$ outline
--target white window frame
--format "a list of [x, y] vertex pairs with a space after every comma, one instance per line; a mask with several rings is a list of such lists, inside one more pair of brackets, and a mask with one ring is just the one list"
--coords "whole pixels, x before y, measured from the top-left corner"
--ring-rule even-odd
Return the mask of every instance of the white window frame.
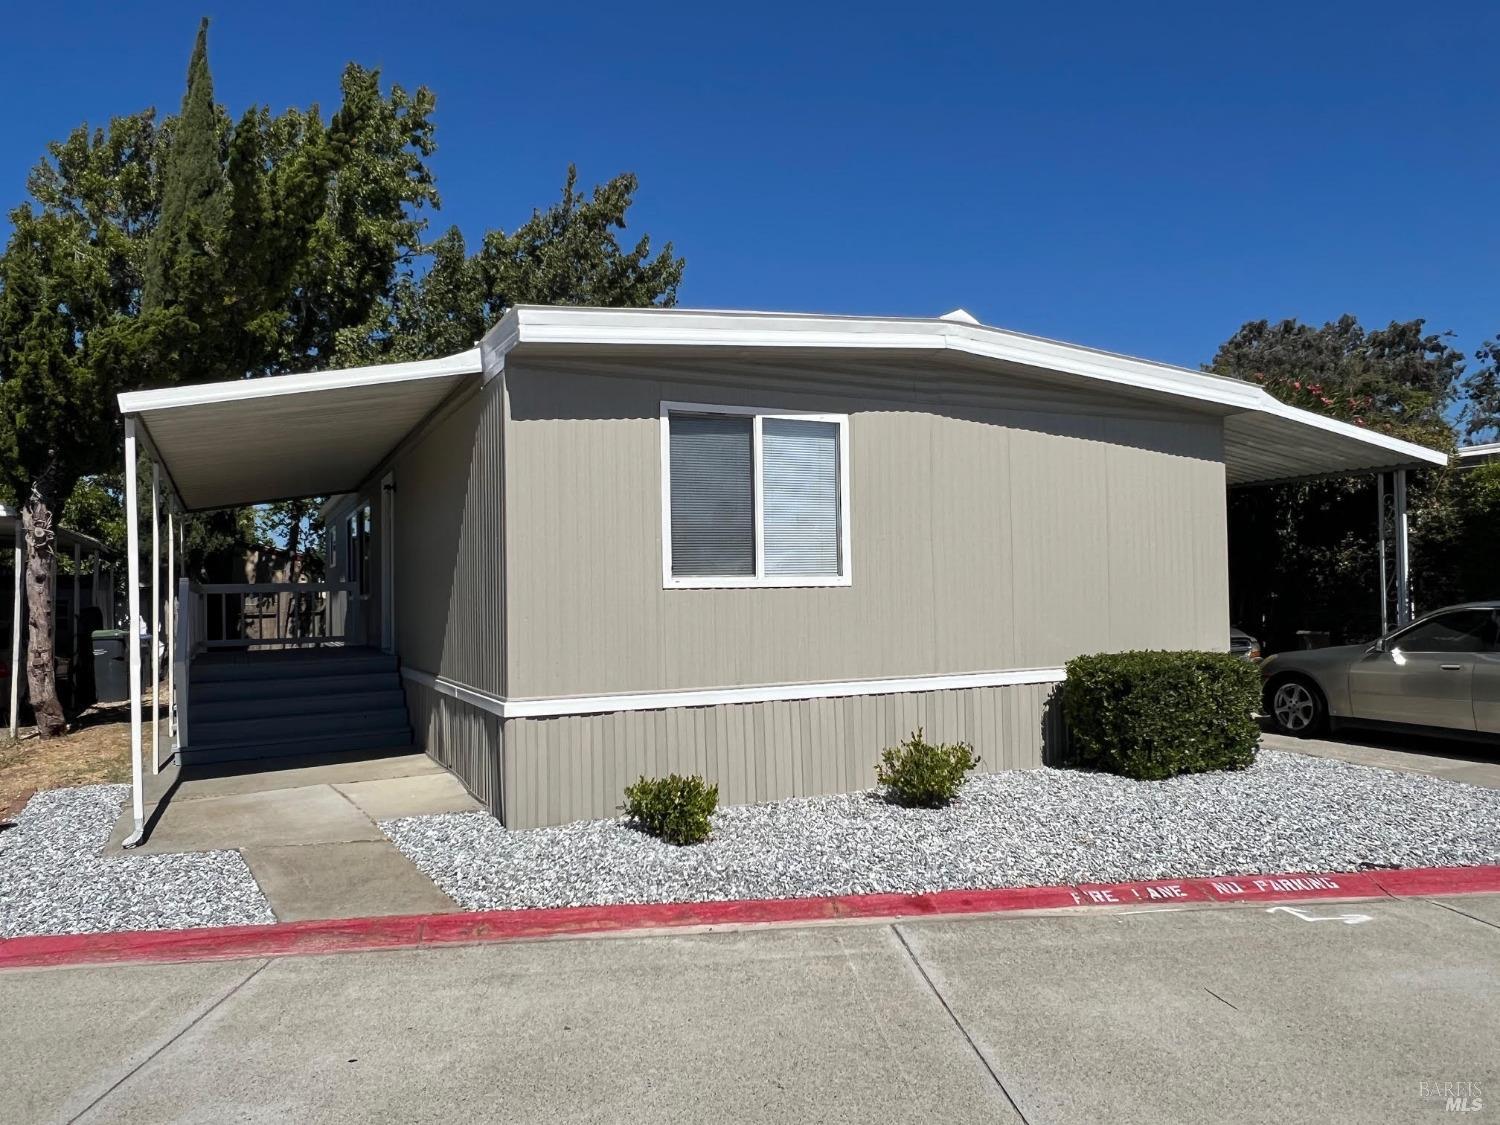
[[[852, 585], [852, 570], [848, 415], [772, 408], [669, 401], [660, 402], [661, 544], [664, 589], [770, 588], [843, 587]], [[670, 417], [672, 413], [747, 416], [752, 417], [753, 523], [756, 574], [752, 576], [675, 576], [672, 572], [672, 543]], [[837, 425], [839, 474], [840, 574], [829, 576], [766, 575], [764, 559], [762, 425], [765, 418], [825, 422]]]

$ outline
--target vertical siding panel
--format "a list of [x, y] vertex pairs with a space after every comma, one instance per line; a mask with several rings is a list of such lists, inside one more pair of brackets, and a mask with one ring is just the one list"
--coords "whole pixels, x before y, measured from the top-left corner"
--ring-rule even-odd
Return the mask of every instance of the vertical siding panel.
[[[853, 360], [837, 375], [753, 365], [757, 386], [724, 371], [664, 374], [661, 363], [512, 360], [504, 379], [511, 404], [503, 435], [503, 475], [481, 466], [474, 476], [503, 476], [510, 603], [511, 676], [511, 696], [670, 689], [1048, 666], [1073, 653], [1110, 647], [1112, 605], [1123, 627], [1189, 644], [1224, 627], [1223, 446], [1220, 423], [1039, 382], [979, 380], [926, 356], [908, 377], [884, 379]], [[839, 590], [662, 590], [660, 573], [659, 408], [662, 397], [739, 403], [769, 395], [786, 405], [849, 412], [854, 586]], [[1142, 561], [1153, 543], [1162, 566], [1147, 570]], [[912, 550], [912, 542], [943, 544], [943, 550]], [[470, 618], [488, 630], [490, 616]]]
[[985, 772], [1042, 765], [1044, 738], [1056, 737], [1056, 716], [1047, 707], [1053, 685], [1038, 685], [772, 702], [510, 720], [503, 727], [476, 709], [452, 699], [412, 691], [414, 720], [439, 728], [446, 750], [481, 757], [504, 737], [504, 749], [492, 773], [515, 828], [615, 814], [624, 786], [641, 774], [699, 772], [720, 784], [720, 801], [727, 805], [871, 787], [880, 750], [922, 725], [932, 739], [972, 741]]

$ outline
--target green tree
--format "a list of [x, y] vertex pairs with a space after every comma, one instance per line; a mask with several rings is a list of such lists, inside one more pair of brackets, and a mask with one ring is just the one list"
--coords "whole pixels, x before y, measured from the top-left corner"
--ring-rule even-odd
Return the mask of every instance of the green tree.
[[560, 199], [509, 234], [498, 228], [485, 234], [479, 250], [470, 256], [462, 233], [453, 226], [431, 245], [431, 264], [422, 275], [403, 275], [388, 300], [373, 308], [370, 321], [340, 336], [339, 364], [432, 358], [469, 349], [511, 307], [521, 304], [627, 307], [674, 306], [686, 263], [669, 242], [653, 256], [649, 234], [628, 247], [622, 246], [616, 232], [624, 230], [639, 182], [633, 173], [621, 173], [588, 194], [578, 191], [576, 166], [569, 166]]
[[[1233, 489], [1229, 498], [1229, 545], [1231, 610], [1235, 623], [1256, 633], [1274, 649], [1294, 646], [1298, 629], [1326, 630], [1336, 640], [1363, 641], [1379, 631], [1376, 483], [1368, 477]], [[1465, 378], [1464, 356], [1418, 319], [1368, 331], [1349, 315], [1319, 327], [1293, 321], [1247, 323], [1221, 347], [1209, 370], [1258, 383], [1283, 401], [1386, 434], [1448, 451], [1455, 445], [1451, 418], [1456, 404], [1471, 401], [1472, 381]], [[1413, 550], [1413, 594], [1420, 604], [1438, 605], [1462, 595], [1462, 581], [1453, 560], [1463, 553], [1464, 523], [1451, 469], [1412, 472], [1409, 493]]]
[[[54, 679], [52, 573], [55, 557], [54, 519], [80, 476], [99, 470], [117, 456], [112, 396], [118, 385], [104, 348], [92, 348], [130, 308], [131, 288], [120, 281], [139, 261], [126, 230], [136, 217], [136, 190], [149, 174], [150, 144], [146, 137], [147, 118], [114, 121], [108, 133], [75, 133], [66, 145], [53, 146], [54, 167], [33, 177], [33, 193], [41, 207], [23, 205], [11, 213], [13, 232], [0, 263], [0, 485], [20, 507], [27, 550], [26, 587], [28, 639], [26, 661], [28, 692], [40, 732], [47, 737], [66, 729]], [[75, 190], [94, 168], [116, 173], [120, 182], [85, 206]]]
[[1471, 443], [1500, 440], [1500, 339], [1488, 340], [1476, 352], [1476, 358], [1486, 364], [1469, 379], [1467, 400], [1458, 418], [1465, 437]]
[[[27, 182], [31, 199], [12, 212], [13, 234], [0, 260], [0, 487], [22, 504], [30, 548], [28, 677], [43, 736], [64, 729], [52, 679], [50, 572], [52, 520], [71, 494], [82, 529], [123, 536], [123, 522], [103, 518], [108, 497], [118, 497], [121, 430], [114, 397], [120, 391], [168, 383], [316, 371], [343, 364], [434, 355], [468, 348], [507, 307], [517, 303], [673, 304], [684, 264], [668, 247], [653, 257], [649, 237], [626, 249], [617, 241], [638, 183], [626, 173], [584, 195], [571, 168], [561, 200], [510, 234], [491, 230], [472, 256], [455, 229], [428, 244], [426, 214], [441, 204], [428, 161], [435, 149], [431, 90], [382, 89], [379, 72], [350, 63], [342, 73], [340, 106], [325, 123], [317, 106], [275, 114], [255, 105], [233, 121], [214, 101], [204, 20], [191, 55], [181, 113], [158, 123], [153, 111], [113, 120], [107, 130], [79, 129], [49, 150]], [[256, 536], [301, 552], [317, 543], [316, 504], [301, 499], [250, 511], [197, 514], [188, 526], [188, 567], [199, 578], [227, 580]]]
[[222, 271], [220, 249], [223, 244], [228, 193], [222, 149], [226, 128], [215, 103], [207, 56], [207, 17], [201, 21], [187, 71], [187, 87], [162, 170], [159, 215], [149, 243], [140, 302], [144, 311], [175, 307], [183, 311], [204, 314], [220, 290]]

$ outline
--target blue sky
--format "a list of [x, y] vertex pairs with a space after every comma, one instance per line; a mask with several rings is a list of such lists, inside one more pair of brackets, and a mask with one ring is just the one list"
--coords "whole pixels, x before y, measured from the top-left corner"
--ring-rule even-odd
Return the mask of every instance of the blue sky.
[[673, 241], [688, 260], [684, 305], [930, 315], [963, 305], [986, 323], [1197, 366], [1245, 319], [1293, 316], [1317, 322], [1351, 311], [1369, 325], [1423, 315], [1467, 351], [1500, 331], [1499, 68], [1500, 6], [1482, 3], [1205, 5], [1195, 4], [743, 5], [268, 3], [254, 5], [92, 4], [11, 8], [0, 52], [12, 104], [0, 164], [0, 202], [6, 211], [23, 197], [25, 173], [51, 137], [148, 105], [176, 111], [198, 15], [213, 17], [210, 46], [217, 96], [236, 115], [249, 103], [334, 105], [342, 63], [357, 59], [405, 85], [427, 84], [437, 92], [439, 227], [456, 222], [473, 241], [490, 225], [511, 228], [556, 195], [569, 160], [589, 183], [629, 168], [642, 178], [633, 227]]

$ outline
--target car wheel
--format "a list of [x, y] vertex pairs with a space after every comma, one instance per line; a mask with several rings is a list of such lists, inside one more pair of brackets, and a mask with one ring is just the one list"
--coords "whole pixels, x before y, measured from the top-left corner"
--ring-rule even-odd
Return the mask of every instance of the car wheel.
[[1321, 691], [1309, 680], [1299, 676], [1289, 676], [1274, 681], [1266, 691], [1266, 709], [1278, 731], [1294, 737], [1305, 738], [1321, 733], [1327, 725], [1327, 707]]

